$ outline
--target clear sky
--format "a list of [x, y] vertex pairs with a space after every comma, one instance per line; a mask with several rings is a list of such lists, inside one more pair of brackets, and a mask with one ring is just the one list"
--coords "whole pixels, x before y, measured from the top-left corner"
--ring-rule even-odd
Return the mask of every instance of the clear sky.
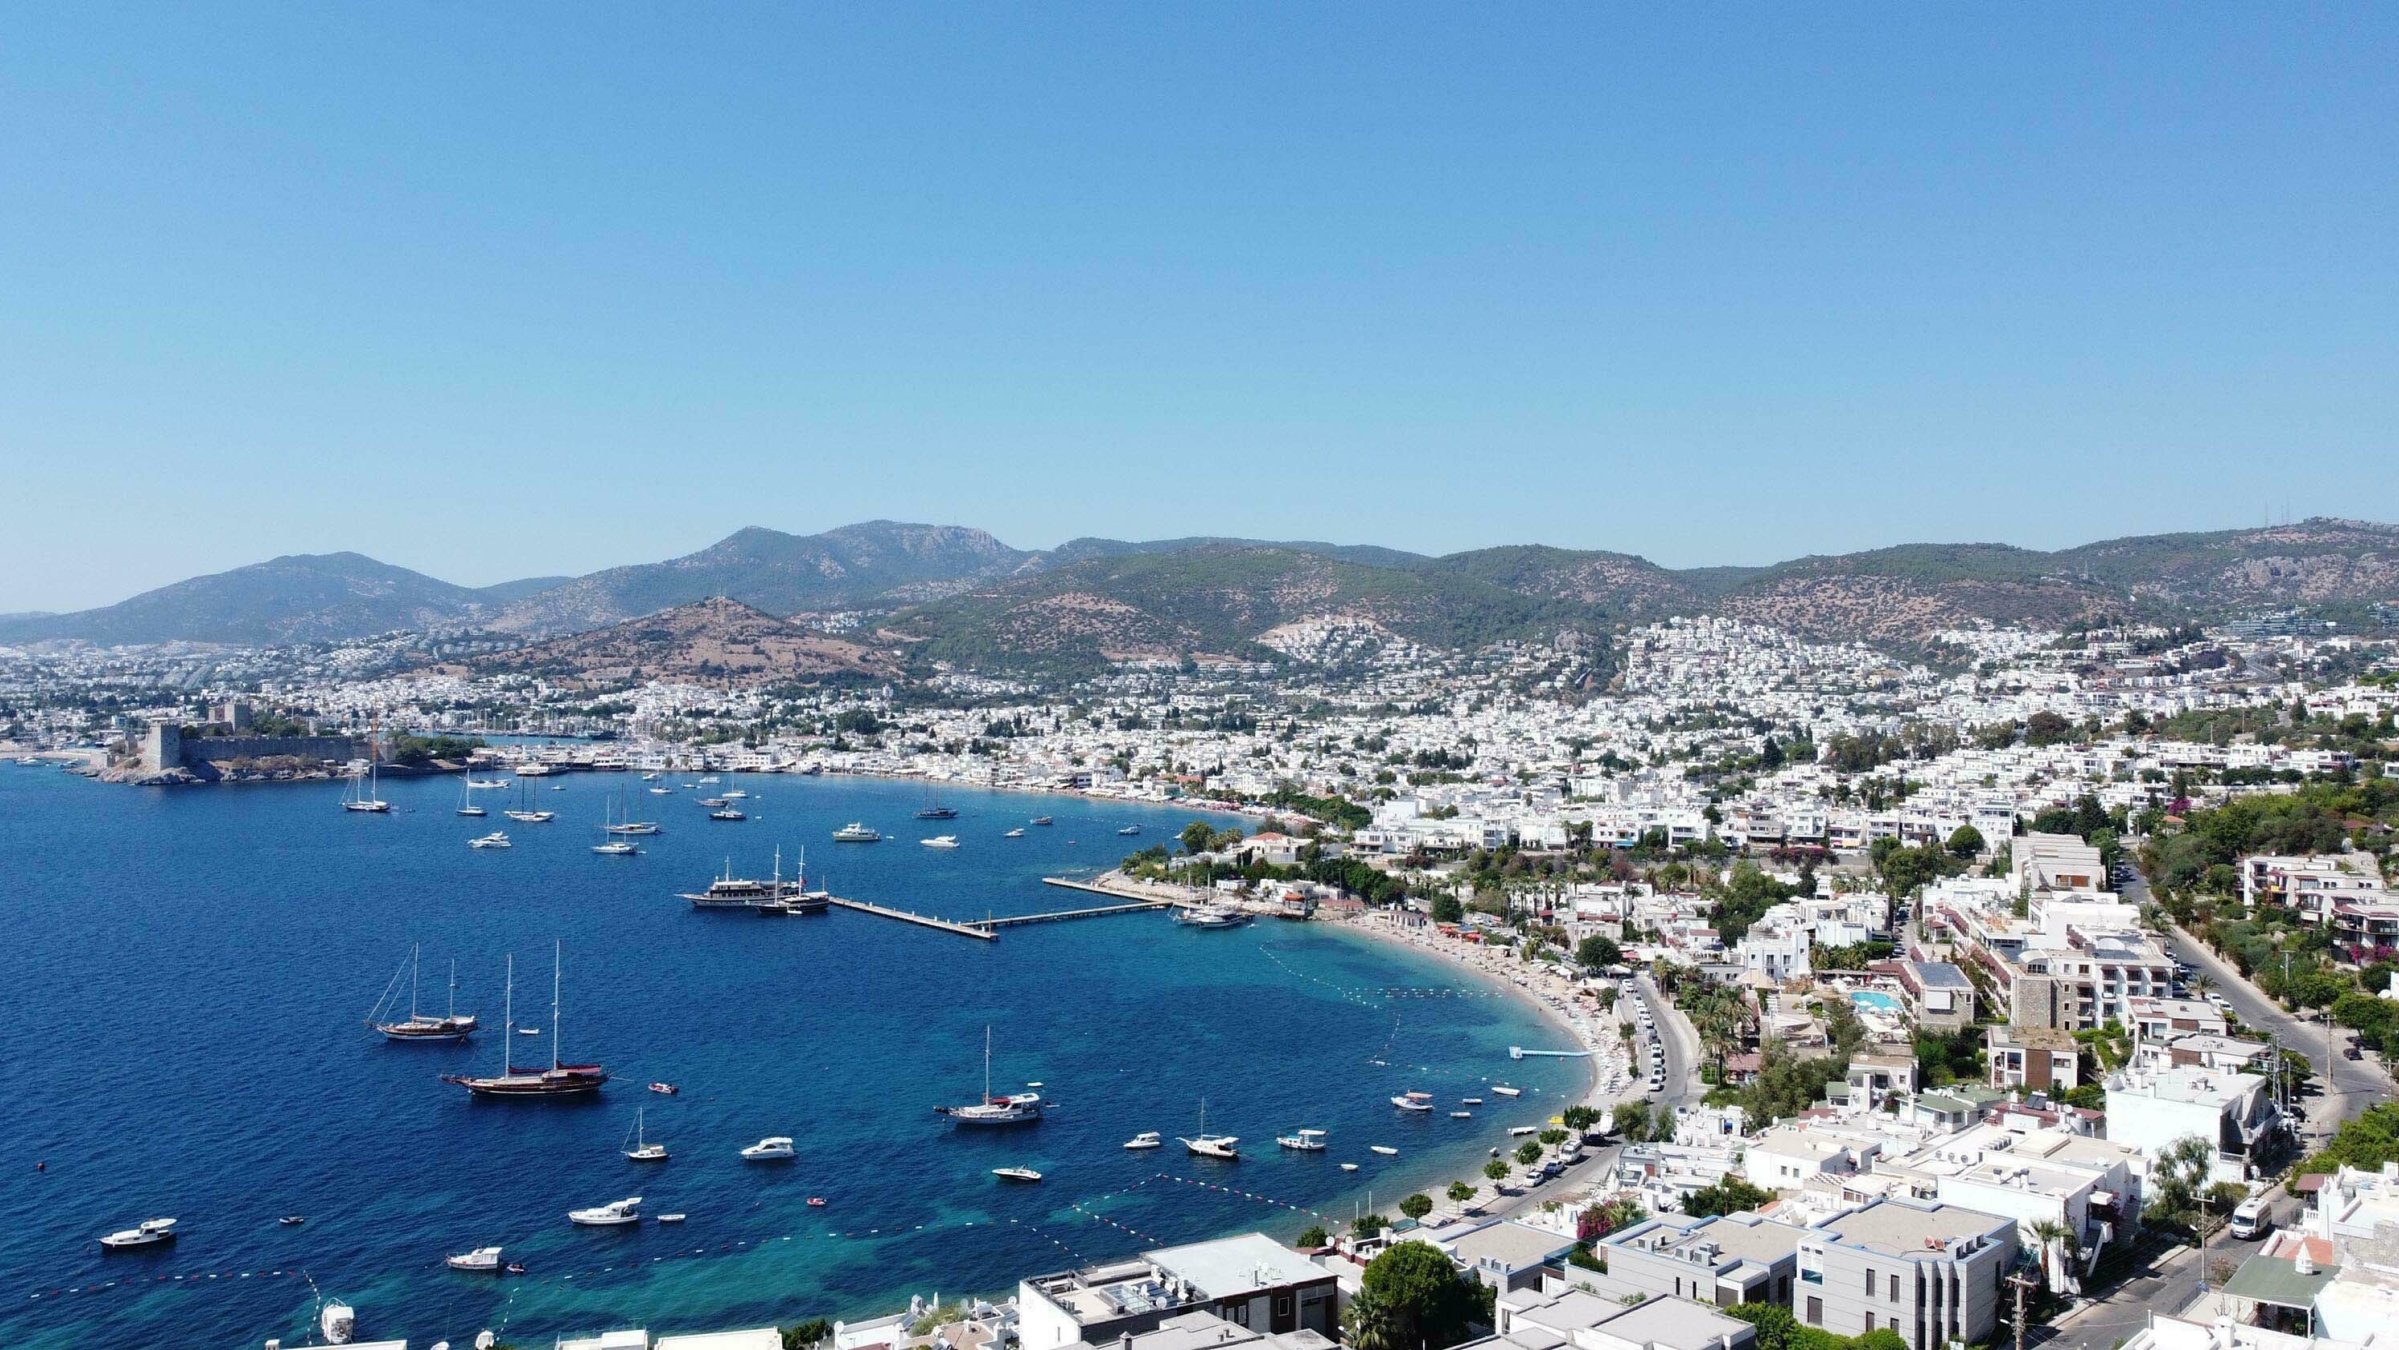
[[2320, 513], [2399, 520], [2399, 6], [2339, 6], [923, 5], [376, 4], [18, 5], [0, 36], [0, 610], [77, 607], [280, 553], [353, 549], [467, 584], [665, 558], [752, 523], [805, 532], [873, 516], [979, 525], [1024, 548], [1085, 534], [1307, 537], [1443, 551], [1523, 540], [1633, 551], [1670, 565], [1749, 563], [1920, 539], [2041, 545]]

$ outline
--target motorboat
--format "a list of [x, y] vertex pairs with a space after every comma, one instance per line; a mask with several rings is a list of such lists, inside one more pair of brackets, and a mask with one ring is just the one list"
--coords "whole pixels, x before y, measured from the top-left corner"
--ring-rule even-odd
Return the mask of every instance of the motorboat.
[[814, 1208], [826, 1208], [827, 1202], [823, 1196], [812, 1196], [807, 1199], [806, 1203], [807, 1207]]
[[478, 1247], [466, 1253], [446, 1256], [445, 1263], [448, 1268], [459, 1271], [481, 1273], [497, 1273], [504, 1267], [501, 1258], [502, 1248], [498, 1246]]
[[684, 1222], [687, 1216], [681, 1212], [660, 1213], [655, 1220], [660, 1224], [680, 1224]]
[[478, 1020], [473, 1014], [461, 1015], [455, 1012], [455, 962], [450, 970], [448, 1011], [442, 1016], [422, 1015], [418, 1009], [418, 984], [419, 946], [412, 946], [411, 957], [405, 968], [408, 974], [409, 990], [408, 1016], [404, 1019], [395, 1018], [399, 975], [397, 971], [367, 1018], [368, 1027], [393, 1041], [410, 1042], [453, 1042], [465, 1040], [477, 1029]]
[[1302, 1128], [1291, 1134], [1277, 1137], [1277, 1144], [1287, 1150], [1303, 1152], [1323, 1152], [1326, 1148], [1324, 1130]]
[[1381, 1156], [1397, 1156], [1399, 1151], [1396, 1147], [1378, 1145], [1370, 1146], [1369, 1151]]
[[1115, 832], [1120, 836], [1138, 836], [1142, 830], [1141, 825], [1135, 824], [1120, 828]]
[[1359, 1170], [1359, 1164], [1348, 1162], [1338, 1163], [1339, 1169], [1345, 1172], [1355, 1172]]
[[1054, 825], [1054, 819], [1046, 815], [1033, 817], [1030, 823], [1037, 827], [1045, 827]]
[[1042, 1120], [1046, 1104], [1039, 1092], [1031, 1091], [1009, 1094], [994, 1094], [991, 1089], [991, 1030], [987, 1025], [982, 1096], [976, 1103], [962, 1106], [934, 1108], [938, 1114], [946, 1115], [956, 1125], [975, 1127], [1007, 1126], [1034, 1123]]
[[882, 836], [879, 831], [860, 822], [853, 822], [833, 832], [832, 839], [837, 842], [852, 843], [866, 843], [881, 842]]
[[1145, 1131], [1136, 1135], [1122, 1146], [1125, 1150], [1136, 1151], [1155, 1149], [1162, 1146], [1161, 1134], [1156, 1131]]
[[1026, 832], [1024, 828], [1018, 827], [1005, 832], [1003, 837], [1012, 839], [1024, 837]]
[[1508, 1132], [1511, 1137], [1523, 1137], [1537, 1134], [1537, 1127], [1531, 1126], [1510, 1127]]
[[648, 1091], [663, 1095], [675, 1095], [679, 1093], [679, 1087], [674, 1084], [661, 1081], [654, 1081], [648, 1085]]
[[630, 1146], [621, 1148], [624, 1155], [628, 1160], [640, 1162], [664, 1162], [670, 1158], [665, 1144], [646, 1140], [646, 1127], [643, 1110], [637, 1108], [636, 1128], [627, 1142]]
[[471, 790], [504, 790], [512, 785], [506, 778], [478, 780], [469, 778], [466, 786]]
[[355, 1332], [356, 1312], [352, 1306], [337, 1299], [325, 1303], [320, 1312], [319, 1321], [320, 1332], [327, 1345], [349, 1344]]
[[278, 1224], [282, 1226], [298, 1226], [305, 1223], [305, 1217], [297, 1214], [283, 1216], [278, 1219]]
[[1419, 1091], [1413, 1091], [1400, 1095], [1395, 1095], [1389, 1099], [1393, 1106], [1403, 1111], [1413, 1113], [1429, 1113], [1433, 1108], [1431, 1094]]
[[673, 789], [665, 787], [654, 786], [647, 789], [647, 792], [651, 795], [665, 796], [673, 794]]
[[1201, 904], [1177, 908], [1173, 921], [1180, 926], [1205, 930], [1221, 930], [1242, 927], [1250, 922], [1250, 916], [1242, 911], [1215, 904]]
[[1484, 1099], [1479, 1097], [1466, 1097], [1461, 1099], [1461, 1104], [1470, 1107], [1484, 1105]]
[[748, 798], [750, 794], [740, 789], [730, 789], [721, 794], [725, 800], [739, 800]]
[[930, 838], [921, 839], [920, 843], [926, 847], [936, 849], [955, 849], [959, 847], [959, 841], [955, 835], [941, 835]]
[[[558, 1027], [562, 973], [562, 945], [554, 950], [552, 1026], [550, 1038], [554, 1060], [547, 1069], [529, 1068], [520, 1071], [513, 1065], [513, 1035], [504, 1035], [503, 1073], [495, 1076], [443, 1074], [442, 1081], [466, 1088], [472, 1096], [485, 1097], [560, 1099], [597, 1093], [610, 1077], [600, 1064], [571, 1064], [561, 1061]], [[508, 961], [504, 1013], [509, 1033], [532, 1029], [538, 1035], [538, 1028], [516, 1028], [513, 1022], [513, 955]]]
[[716, 821], [731, 822], [747, 820], [747, 814], [737, 808], [728, 807], [709, 812], [709, 818]]
[[1237, 1148], [1238, 1136], [1207, 1133], [1205, 1118], [1205, 1099], [1200, 1104], [1199, 1131], [1193, 1136], [1179, 1138], [1190, 1155], [1236, 1161], [1239, 1156]]
[[1490, 1090], [1496, 1095], [1509, 1098], [1515, 1098], [1521, 1096], [1521, 1089], [1504, 1085], [1496, 1085]]
[[1452, 1119], [1471, 1119], [1473, 1114], [1470, 1110], [1454, 1110], [1449, 1113]]
[[470, 840], [468, 846], [473, 849], [507, 849], [512, 847], [512, 842], [506, 832], [497, 831]]
[[638, 855], [641, 851], [637, 844], [623, 840], [613, 840], [592, 846], [591, 851], [597, 854], [608, 856], [629, 856]]
[[568, 1215], [571, 1223], [580, 1226], [605, 1227], [618, 1227], [639, 1224], [642, 1197], [635, 1196], [600, 1206], [570, 1211]]
[[156, 1218], [143, 1221], [134, 1228], [113, 1232], [98, 1239], [101, 1248], [108, 1251], [125, 1251], [169, 1244], [176, 1240], [176, 1218]]
[[991, 1170], [994, 1176], [1003, 1180], [1016, 1183], [1039, 1183], [1042, 1179], [1042, 1173], [1033, 1169], [1020, 1167], [1002, 1167]]
[[752, 1145], [740, 1150], [740, 1157], [746, 1161], [778, 1161], [795, 1159], [796, 1155], [793, 1138], [786, 1136], [769, 1136]]

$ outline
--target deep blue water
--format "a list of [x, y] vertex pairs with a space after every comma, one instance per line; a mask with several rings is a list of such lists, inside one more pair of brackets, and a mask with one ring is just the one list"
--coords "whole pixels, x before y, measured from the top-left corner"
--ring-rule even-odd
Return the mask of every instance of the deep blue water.
[[[1370, 1188], [1384, 1211], [1406, 1190], [1472, 1173], [1507, 1128], [1551, 1115], [1576, 1085], [1572, 1061], [1509, 1062], [1507, 1044], [1554, 1041], [1527, 1010], [1429, 959], [1323, 926], [1267, 922], [1231, 932], [1190, 932], [1148, 914], [1023, 928], [989, 944], [854, 913], [784, 920], [693, 913], [673, 892], [701, 887], [729, 856], [744, 875], [803, 848], [837, 893], [962, 918], [1072, 906], [1041, 876], [1093, 872], [1182, 826], [1194, 813], [1055, 797], [957, 793], [958, 821], [915, 822], [915, 786], [864, 780], [726, 776], [754, 794], [747, 823], [711, 823], [688, 792], [652, 798], [627, 774], [533, 780], [557, 824], [531, 825], [456, 817], [457, 779], [385, 781], [389, 817], [344, 814], [331, 783], [148, 791], [0, 763], [0, 1066], [8, 1103], [0, 1170], [0, 1344], [246, 1344], [306, 1337], [316, 1287], [358, 1305], [362, 1335], [462, 1342], [487, 1325], [525, 1341], [613, 1324], [689, 1330], [888, 1311], [912, 1293], [1005, 1293], [1025, 1274], [1253, 1227], [1290, 1238], [1307, 1216], [1161, 1173], [1346, 1216]], [[520, 1020], [546, 1019], [552, 941], [565, 944], [565, 1057], [603, 1061], [617, 1077], [600, 1100], [584, 1105], [475, 1103], [437, 1074], [497, 1067], [503, 955], [516, 953]], [[422, 942], [429, 1004], [456, 958], [462, 1001], [492, 1028], [465, 1047], [385, 1045], [361, 1021], [412, 942]], [[995, 1087], [1039, 1080], [1060, 1108], [1037, 1127], [959, 1136], [929, 1108], [974, 1097], [985, 1025], [996, 1035]], [[629, 860], [590, 854], [605, 803], [624, 788], [666, 831]], [[1471, 1096], [1493, 1080], [1528, 1089], [1465, 1120], [1400, 1118], [1385, 1099], [1403, 1088]], [[637, 1193], [687, 1224], [616, 1231], [571, 1229], [564, 1211]], [[184, 1240], [164, 1253], [102, 1257], [96, 1235], [159, 1214], [180, 1218]], [[1171, 1139], [1193, 1128], [1204, 1095], [1211, 1126], [1244, 1138], [1239, 1164], [1188, 1159]], [[492, 1242], [530, 1270], [508, 1281], [447, 1272], [440, 1256]], [[645, 1167], [618, 1155], [638, 1105], [673, 1161]], [[735, 1150], [769, 1133], [798, 1138], [796, 1164], [743, 1165]], [[1303, 1124], [1333, 1131], [1329, 1155], [1283, 1154], [1272, 1136]], [[851, 818], [880, 826], [887, 843], [837, 847], [827, 836]], [[1042, 1169], [1044, 1185], [1010, 1188], [987, 1175], [1002, 1164]], [[505, 826], [514, 850], [471, 852], [468, 837]], [[1169, 1136], [1156, 1153], [1118, 1147], [1145, 1128]], [[1045, 812], [1058, 824], [1008, 841], [1002, 831]], [[548, 1037], [514, 1039], [520, 1059], [547, 1059]], [[962, 837], [952, 853], [913, 842], [938, 831]], [[653, 1078], [680, 1084], [677, 1098], [641, 1090]]]

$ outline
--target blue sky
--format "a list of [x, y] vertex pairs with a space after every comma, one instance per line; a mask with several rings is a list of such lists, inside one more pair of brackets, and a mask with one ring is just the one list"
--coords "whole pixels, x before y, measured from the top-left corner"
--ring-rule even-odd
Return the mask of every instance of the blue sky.
[[351, 548], [468, 584], [668, 557], [752, 523], [804, 532], [875, 516], [979, 525], [1024, 548], [1085, 534], [1304, 536], [1442, 551], [1525, 540], [1638, 552], [1670, 565], [1755, 562], [1922, 539], [2061, 545], [2126, 533], [2260, 523], [2271, 513], [2399, 517], [2399, 10], [2386, 6], [2047, 7], [1203, 6], [372, 5], [19, 8], [0, 47], [0, 610], [77, 607], [276, 554]]

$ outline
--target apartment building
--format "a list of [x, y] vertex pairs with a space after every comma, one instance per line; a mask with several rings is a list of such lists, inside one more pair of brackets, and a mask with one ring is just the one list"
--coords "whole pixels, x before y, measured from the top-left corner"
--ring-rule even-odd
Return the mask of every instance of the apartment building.
[[1803, 1228], [1751, 1213], [1693, 1219], [1682, 1215], [1663, 1215], [1609, 1236], [1600, 1245], [1611, 1279], [1656, 1297], [1689, 1298], [1723, 1307], [1764, 1301], [1788, 1306], [1793, 1296], [1797, 1247], [1807, 1234]]
[[1019, 1340], [1025, 1350], [1055, 1350], [1079, 1342], [1099, 1343], [1158, 1329], [1168, 1317], [1191, 1311], [1209, 1312], [1239, 1327], [1276, 1334], [1308, 1330], [1332, 1337], [1337, 1327], [1335, 1274], [1260, 1233], [1149, 1251], [1129, 1260], [1023, 1279], [1018, 1286]]
[[1952, 1341], [1980, 1342], [1996, 1325], [2003, 1278], [2017, 1258], [2017, 1220], [1942, 1203], [1882, 1198], [1811, 1229], [1798, 1246], [1794, 1312], [1802, 1324], [1850, 1337], [1883, 1327], [1898, 1332], [1913, 1350], [1937, 1350]]

